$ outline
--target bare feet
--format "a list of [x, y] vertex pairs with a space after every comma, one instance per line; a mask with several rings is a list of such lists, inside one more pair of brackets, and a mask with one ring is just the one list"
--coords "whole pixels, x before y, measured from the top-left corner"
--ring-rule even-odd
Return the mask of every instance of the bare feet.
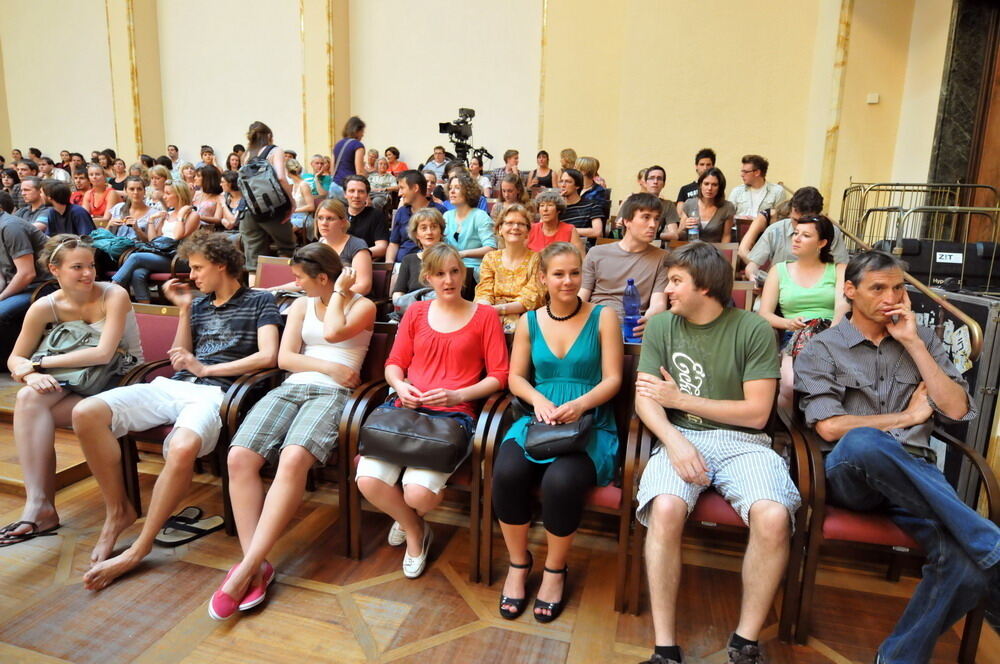
[[130, 547], [119, 555], [109, 559], [99, 562], [84, 574], [83, 579], [84, 588], [91, 590], [100, 590], [104, 588], [117, 578], [136, 567], [146, 555]]
[[107, 559], [113, 551], [116, 542], [120, 534], [135, 522], [137, 515], [131, 503], [127, 503], [115, 510], [108, 508], [105, 521], [97, 543], [91, 556], [92, 563], [99, 563]]
[[229, 596], [239, 601], [245, 596], [250, 588], [261, 584], [264, 570], [262, 563], [255, 572], [247, 572], [245, 563], [241, 562], [225, 582], [221, 585], [220, 590]]

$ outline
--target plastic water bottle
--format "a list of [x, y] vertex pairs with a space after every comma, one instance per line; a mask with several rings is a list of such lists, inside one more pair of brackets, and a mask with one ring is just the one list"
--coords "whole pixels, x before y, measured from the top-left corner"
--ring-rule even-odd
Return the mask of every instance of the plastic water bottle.
[[696, 226], [687, 229], [687, 236], [689, 241], [700, 241], [700, 219]]
[[642, 339], [634, 334], [634, 329], [640, 318], [640, 307], [641, 303], [639, 291], [634, 282], [634, 279], [629, 278], [623, 294], [623, 302], [624, 316], [622, 325], [623, 329], [623, 338], [626, 343], [641, 343]]

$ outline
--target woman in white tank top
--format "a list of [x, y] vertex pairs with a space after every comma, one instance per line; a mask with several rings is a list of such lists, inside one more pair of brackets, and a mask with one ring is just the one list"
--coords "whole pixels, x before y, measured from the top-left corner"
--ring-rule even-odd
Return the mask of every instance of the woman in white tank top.
[[[338, 253], [325, 244], [313, 243], [297, 250], [290, 262], [297, 284], [306, 294], [291, 306], [279, 351], [278, 366], [290, 373], [286, 380], [254, 406], [234, 436], [228, 456], [231, 499], [244, 556], [213, 596], [208, 609], [212, 618], [225, 619], [238, 609], [245, 610], [261, 603], [275, 570], [265, 559], [301, 502], [309, 469], [317, 463], [324, 464], [337, 443], [340, 418], [348, 398], [360, 382], [360, 372], [371, 339], [376, 312], [374, 303], [350, 290], [356, 277], [352, 268], [342, 266]], [[259, 472], [266, 461], [279, 468], [261, 509], [264, 488]]]
[[[52, 237], [41, 254], [59, 284], [60, 290], [38, 300], [29, 308], [13, 351], [7, 363], [13, 379], [26, 385], [18, 391], [13, 418], [14, 436], [25, 483], [26, 499], [20, 520], [0, 528], [0, 547], [54, 532], [61, 525], [55, 506], [55, 466], [54, 433], [56, 427], [70, 427], [72, 409], [83, 397], [64, 388], [46, 371], [61, 368], [78, 368], [107, 364], [123, 342], [128, 352], [141, 362], [142, 352], [134, 313], [126, 291], [115, 285], [97, 283], [93, 248], [88, 237], [65, 234]], [[34, 363], [31, 358], [39, 346], [47, 328], [60, 323], [80, 320], [101, 334], [98, 346], [42, 358]]]

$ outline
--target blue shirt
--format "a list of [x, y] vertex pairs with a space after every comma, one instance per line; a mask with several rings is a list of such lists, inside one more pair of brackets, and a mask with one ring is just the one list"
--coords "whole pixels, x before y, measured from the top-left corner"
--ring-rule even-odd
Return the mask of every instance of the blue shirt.
[[69, 233], [82, 236], [89, 234], [96, 229], [91, 216], [83, 207], [73, 204], [68, 204], [62, 215], [52, 206], [48, 215], [49, 219], [46, 234], [51, 237], [63, 233]]
[[[488, 206], [488, 202], [486, 197], [481, 195], [478, 202], [476, 207], [484, 211], [489, 212]], [[446, 200], [441, 205], [444, 209], [446, 211], [455, 209], [455, 206]]]
[[[410, 205], [402, 205], [396, 211], [389, 239], [390, 243], [397, 244], [399, 248], [394, 261], [398, 263], [408, 254], [418, 251], [417, 244], [409, 237], [409, 224], [413, 211]], [[432, 207], [444, 214], [447, 210], [439, 203], [429, 202], [428, 207]]]
[[[485, 247], [497, 248], [497, 239], [493, 232], [493, 219], [484, 211], [474, 207], [464, 219], [459, 230], [456, 210], [449, 210], [444, 215], [446, 227], [444, 240], [460, 251]], [[463, 262], [466, 267], [478, 268], [482, 261], [482, 257], [463, 257]]]

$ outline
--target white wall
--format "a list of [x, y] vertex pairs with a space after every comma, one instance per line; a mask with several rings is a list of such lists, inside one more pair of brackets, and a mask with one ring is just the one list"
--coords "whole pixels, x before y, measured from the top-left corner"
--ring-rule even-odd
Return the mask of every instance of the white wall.
[[479, 2], [449, 3], [434, 2], [416, 3], [405, 0], [350, 0], [350, 26], [352, 114], [360, 116], [367, 124], [365, 144], [383, 151], [389, 144], [400, 148], [402, 160], [414, 167], [426, 159], [437, 143], [451, 149], [446, 136], [438, 134], [438, 123], [456, 119], [459, 106], [477, 110], [473, 125], [473, 146], [485, 146], [495, 157], [494, 166], [502, 165], [502, 152], [509, 148], [520, 149], [523, 169], [533, 164], [538, 140], [542, 0], [513, 0], [490, 4], [487, 12]]
[[61, 149], [81, 152], [89, 159], [90, 151], [116, 146], [105, 4], [103, 0], [53, 0], [46, 2], [5, 2], [0, 10], [0, 39], [12, 146], [20, 148], [26, 157], [28, 147], [38, 147], [43, 153], [57, 158]]
[[[246, 0], [171, 0], [157, 2], [165, 142], [178, 145], [184, 158], [197, 161], [200, 144], [213, 145], [220, 161], [225, 158], [234, 143], [245, 143], [247, 127], [257, 119], [271, 127], [277, 144], [301, 151], [303, 142], [302, 57], [299, 5], [292, 1]], [[165, 152], [165, 146], [145, 146], [153, 155]]]

